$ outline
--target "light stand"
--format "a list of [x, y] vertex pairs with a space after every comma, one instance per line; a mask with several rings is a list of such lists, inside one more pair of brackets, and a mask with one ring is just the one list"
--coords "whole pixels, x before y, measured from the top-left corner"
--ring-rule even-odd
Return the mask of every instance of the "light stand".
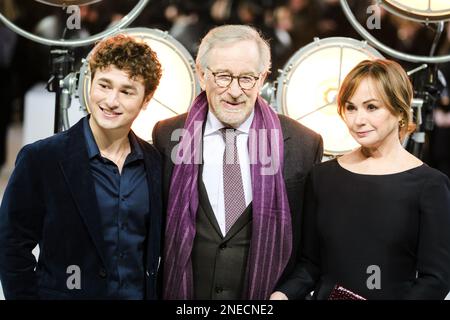
[[[52, 47], [51, 51], [52, 73], [47, 85], [47, 89], [56, 94], [55, 107], [54, 133], [69, 129], [68, 112], [68, 108], [70, 107], [71, 95], [76, 91], [77, 75], [74, 71], [74, 57], [73, 48], [88, 45], [116, 33], [122, 28], [126, 27], [134, 21], [150, 0], [139, 0], [135, 7], [117, 23], [109, 29], [97, 34], [84, 39], [72, 40], [54, 40], [40, 37], [22, 29], [17, 26], [0, 13], [0, 21], [13, 31], [22, 36], [32, 41]], [[39, 1], [50, 5], [63, 6], [68, 4], [75, 5], [83, 5], [101, 0], [73, 0], [69, 1], [59, 0], [41, 0]]]
[[[443, 88], [440, 84], [438, 74], [439, 72], [437, 64], [423, 65], [407, 73], [410, 76], [418, 74], [411, 78], [415, 89], [414, 94], [415, 98], [411, 106], [415, 120], [416, 127], [409, 142], [405, 146], [407, 150], [420, 159], [424, 159], [424, 151], [429, 140], [429, 136], [434, 127], [433, 113], [441, 92]], [[438, 43], [442, 35], [444, 28], [444, 21], [437, 24], [436, 34], [430, 52], [430, 57], [434, 56]], [[427, 72], [420, 72], [424, 70]]]
[[47, 84], [47, 91], [55, 93], [55, 106], [54, 129], [54, 133], [60, 132], [68, 129], [68, 121], [64, 121], [64, 118], [71, 103], [71, 98], [73, 91], [73, 83], [76, 83], [74, 73], [74, 66], [75, 58], [73, 49], [69, 48], [52, 48], [50, 52], [51, 58], [51, 65], [52, 67], [51, 76]]

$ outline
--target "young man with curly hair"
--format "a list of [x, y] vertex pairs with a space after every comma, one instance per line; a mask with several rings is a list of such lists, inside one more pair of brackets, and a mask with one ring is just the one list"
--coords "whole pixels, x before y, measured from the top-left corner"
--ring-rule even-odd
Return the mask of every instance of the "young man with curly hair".
[[[6, 299], [156, 299], [156, 280], [160, 254], [161, 216], [161, 198], [160, 193], [161, 171], [159, 154], [151, 145], [137, 137], [131, 129], [132, 123], [155, 92], [161, 76], [161, 66], [154, 52], [144, 43], [124, 35], [116, 35], [97, 44], [89, 60], [92, 79], [89, 100], [90, 114], [66, 131], [25, 146], [18, 155], [14, 172], [11, 177], [0, 208], [0, 278]], [[40, 253], [37, 262], [32, 251], [39, 244]]]

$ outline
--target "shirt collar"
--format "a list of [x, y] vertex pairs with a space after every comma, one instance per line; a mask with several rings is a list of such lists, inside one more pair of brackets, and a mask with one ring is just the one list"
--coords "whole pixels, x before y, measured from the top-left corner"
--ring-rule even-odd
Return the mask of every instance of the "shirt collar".
[[[90, 127], [89, 122], [90, 114], [83, 119], [83, 129], [84, 135], [86, 142], [89, 160], [97, 156], [100, 156], [100, 152]], [[130, 143], [132, 159], [144, 159], [143, 152], [141, 147], [134, 132], [130, 130], [128, 137]]]
[[[205, 125], [204, 136], [210, 135], [216, 132], [225, 127], [225, 125], [210, 111], [208, 111], [207, 116], [206, 124]], [[237, 128], [235, 129], [242, 133], [248, 134], [254, 117], [254, 110], [252, 110], [252, 111], [248, 118]]]
[[131, 150], [131, 154], [135, 155], [135, 159], [144, 159], [144, 157], [142, 149], [135, 134], [131, 129], [128, 135], [128, 137], [130, 142]]

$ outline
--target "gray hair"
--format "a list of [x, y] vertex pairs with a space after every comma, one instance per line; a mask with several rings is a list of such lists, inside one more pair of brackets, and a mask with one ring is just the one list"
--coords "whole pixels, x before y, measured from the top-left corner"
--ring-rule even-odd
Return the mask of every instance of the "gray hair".
[[245, 25], [223, 25], [211, 29], [202, 40], [199, 47], [196, 61], [197, 65], [201, 67], [202, 71], [206, 69], [210, 51], [216, 47], [236, 43], [236, 42], [249, 40], [253, 41], [257, 44], [260, 58], [259, 72], [263, 73], [270, 71], [271, 63], [271, 56], [269, 44], [255, 28]]

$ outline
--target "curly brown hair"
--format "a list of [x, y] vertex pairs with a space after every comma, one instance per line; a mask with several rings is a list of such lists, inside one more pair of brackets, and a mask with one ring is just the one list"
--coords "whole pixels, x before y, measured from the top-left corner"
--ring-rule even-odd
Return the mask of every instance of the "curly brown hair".
[[131, 79], [136, 80], [142, 80], [145, 87], [145, 97], [154, 93], [159, 83], [162, 73], [161, 65], [155, 52], [144, 42], [123, 34], [119, 34], [103, 40], [96, 45], [89, 60], [89, 64], [91, 72], [91, 82], [94, 77], [96, 71], [105, 69], [112, 65], [123, 71], [127, 72]]

